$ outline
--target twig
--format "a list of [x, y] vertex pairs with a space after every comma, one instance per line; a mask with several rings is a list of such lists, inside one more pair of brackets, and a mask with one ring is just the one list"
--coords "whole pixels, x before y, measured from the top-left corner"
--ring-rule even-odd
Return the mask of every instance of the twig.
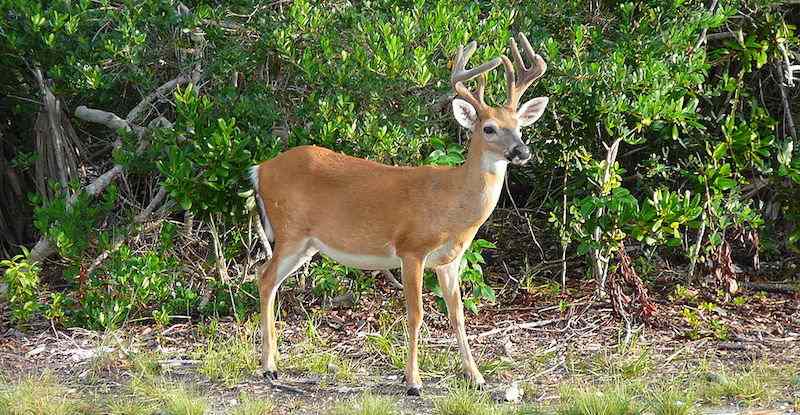
[[[703, 29], [699, 38], [693, 49], [692, 48], [693, 51], [699, 49], [702, 44], [706, 42], [707, 38], [707, 32], [708, 28], [703, 28]], [[713, 0], [709, 8], [709, 11], [713, 14], [715, 11], [718, 1], [719, 0]]]
[[540, 252], [540, 258], [544, 260], [544, 252], [536, 237], [534, 233], [528, 217], [521, 214], [510, 191], [508, 183], [508, 175], [506, 175], [504, 180], [505, 184], [505, 189], [515, 211], [517, 215], [525, 219], [531, 236], [535, 244], [538, 248]]
[[134, 217], [134, 223], [143, 223], [161, 203], [162, 203], [166, 196], [167, 191], [161, 186], [157, 194], [153, 198], [145, 209], [140, 213]]
[[272, 380], [268, 382], [273, 388], [292, 393], [299, 394], [305, 394], [306, 392], [305, 390], [279, 382], [275, 380]]
[[[70, 207], [74, 204], [81, 193], [85, 193], [94, 198], [101, 193], [124, 171], [124, 167], [120, 164], [115, 164], [112, 168], [97, 178], [91, 183], [83, 188], [82, 192], [76, 192], [67, 199], [67, 206]], [[124, 130], [126, 127], [135, 131], [141, 131], [140, 138], [144, 136], [146, 129], [136, 126], [132, 126], [128, 123], [112, 113], [80, 106], [76, 110], [76, 116], [91, 122], [96, 122], [108, 126], [120, 126], [118, 119], [124, 123], [121, 126]], [[35, 263], [40, 261], [56, 253], [56, 250], [44, 235], [36, 244], [31, 251], [31, 261]], [[135, 154], [141, 154], [148, 144], [146, 140], [141, 140]]]
[[536, 328], [545, 326], [564, 320], [561, 318], [554, 319], [550, 319], [520, 324], [513, 324], [507, 327], [503, 328], [498, 328], [481, 333], [477, 335], [468, 336], [469, 339], [479, 339], [499, 334], [506, 334], [511, 331], [518, 330], [522, 330]]
[[132, 122], [143, 112], [146, 107], [150, 106], [152, 102], [158, 98], [159, 100], [178, 86], [192, 81], [192, 74], [188, 73], [184, 73], [173, 79], [163, 84], [146, 96], [132, 109], [128, 113], [126, 117], [127, 121]]
[[797, 138], [795, 126], [789, 102], [788, 97], [785, 86], [785, 81], [783, 71], [779, 69], [777, 70], [778, 76], [778, 85], [781, 95], [783, 105], [784, 109], [784, 116], [787, 122], [789, 130], [791, 137]]

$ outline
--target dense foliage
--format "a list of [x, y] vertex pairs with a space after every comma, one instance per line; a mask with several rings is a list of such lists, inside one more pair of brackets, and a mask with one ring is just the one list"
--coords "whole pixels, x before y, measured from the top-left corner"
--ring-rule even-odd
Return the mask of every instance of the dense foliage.
[[[536, 161], [511, 172], [509, 191], [500, 204], [527, 223], [520, 237], [488, 228], [480, 236], [494, 240], [520, 286], [536, 276], [559, 280], [554, 268], [527, 266], [564, 258], [570, 279], [586, 278], [574, 270], [582, 266], [613, 293], [616, 275], [648, 274], [655, 264], [667, 262], [683, 268], [683, 283], [735, 291], [736, 266], [758, 266], [758, 258], [786, 258], [796, 254], [800, 240], [800, 166], [792, 115], [797, 113], [797, 87], [786, 65], [799, 60], [798, 7], [756, 0], [705, 2], [690, 0], [630, 2], [536, 1], [330, 1], [181, 3], [161, 0], [122, 2], [5, 0], [0, 7], [0, 127], [3, 171], [0, 219], [5, 256], [11, 257], [43, 236], [55, 246], [61, 259], [57, 264], [36, 264], [24, 254], [4, 262], [7, 292], [19, 322], [39, 312], [66, 324], [108, 327], [146, 316], [164, 324], [177, 316], [233, 314], [239, 317], [254, 310], [257, 294], [252, 277], [257, 251], [247, 167], [295, 145], [314, 144], [387, 163], [456, 165], [464, 161], [466, 136], [453, 121], [448, 106], [450, 60], [459, 44], [478, 40], [477, 62], [506, 52], [508, 37], [523, 31], [548, 63], [548, 72], [529, 94], [550, 96], [548, 112], [527, 134]], [[375, 282], [370, 276], [321, 260], [309, 270], [315, 295], [333, 296], [347, 289], [365, 290]], [[485, 241], [474, 244], [465, 260], [463, 276], [471, 310], [496, 297], [483, 272], [481, 251], [495, 246]], [[127, 119], [131, 129], [112, 130], [71, 114], [80, 106], [109, 111]], [[96, 199], [81, 190], [116, 165], [125, 172]], [[185, 81], [150, 100], [142, 110], [125, 116], [161, 84], [185, 74]], [[504, 95], [501, 72], [489, 75], [488, 101], [497, 103]], [[137, 217], [161, 189], [168, 199], [148, 218]], [[48, 118], [46, 88], [60, 100], [59, 115]], [[60, 119], [63, 136], [44, 133], [50, 119]], [[642, 259], [627, 267], [629, 250]], [[38, 67], [45, 75], [41, 84], [33, 73]], [[435, 278], [426, 281], [436, 293]]]

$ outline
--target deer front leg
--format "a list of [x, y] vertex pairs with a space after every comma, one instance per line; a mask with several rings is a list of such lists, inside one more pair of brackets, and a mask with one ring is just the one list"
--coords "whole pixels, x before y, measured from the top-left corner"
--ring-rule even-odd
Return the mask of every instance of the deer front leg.
[[485, 382], [484, 378], [478, 369], [473, 358], [469, 347], [465, 330], [465, 322], [460, 287], [459, 268], [462, 257], [459, 257], [449, 264], [438, 267], [435, 269], [447, 308], [449, 320], [456, 336], [459, 349], [462, 359], [462, 365], [465, 376], [478, 387], [482, 386]]
[[405, 378], [407, 389], [407, 394], [413, 396], [419, 396], [421, 391], [422, 384], [419, 372], [417, 356], [418, 354], [418, 337], [423, 318], [422, 295], [422, 281], [424, 265], [422, 261], [418, 258], [404, 258], [402, 264], [402, 278], [406, 303], [409, 341], [405, 374]]

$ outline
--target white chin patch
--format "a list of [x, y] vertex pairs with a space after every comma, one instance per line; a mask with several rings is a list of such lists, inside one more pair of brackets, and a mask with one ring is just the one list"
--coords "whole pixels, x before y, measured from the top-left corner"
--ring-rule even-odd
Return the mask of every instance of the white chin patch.
[[523, 165], [527, 163], [530, 159], [531, 158], [521, 159], [517, 157], [514, 157], [511, 161], [512, 164], [517, 165]]

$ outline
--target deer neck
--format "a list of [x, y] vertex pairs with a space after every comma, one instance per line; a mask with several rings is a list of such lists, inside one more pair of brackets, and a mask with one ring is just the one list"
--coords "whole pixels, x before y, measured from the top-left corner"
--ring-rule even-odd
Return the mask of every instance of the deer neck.
[[465, 187], [462, 193], [463, 206], [475, 206], [474, 210], [468, 214], [475, 220], [483, 223], [495, 208], [501, 192], [507, 168], [508, 160], [487, 150], [484, 138], [475, 134], [472, 138], [466, 162], [460, 167], [463, 176]]

